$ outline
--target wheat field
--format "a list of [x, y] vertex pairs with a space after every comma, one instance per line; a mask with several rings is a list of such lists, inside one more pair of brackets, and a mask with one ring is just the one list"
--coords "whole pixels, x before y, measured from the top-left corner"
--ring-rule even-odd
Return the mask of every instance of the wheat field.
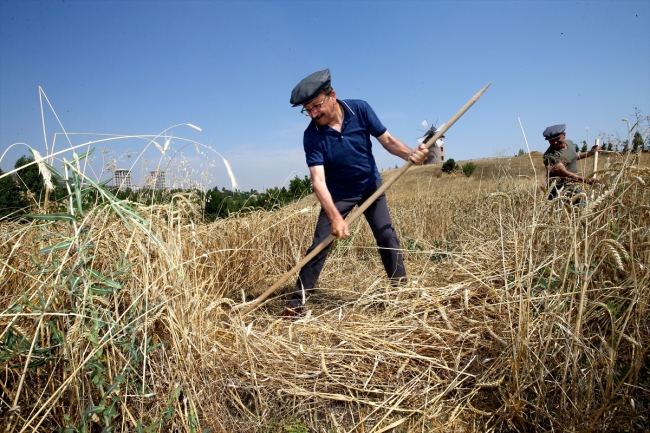
[[[411, 168], [387, 193], [391, 214], [404, 251], [409, 283], [394, 289], [385, 276], [370, 230], [363, 219], [352, 225], [350, 238], [336, 242], [303, 317], [290, 322], [280, 318], [294, 279], [251, 313], [242, 316], [241, 309], [300, 261], [310, 242], [319, 208], [313, 196], [274, 212], [253, 212], [203, 225], [191, 194], [177, 194], [170, 204], [147, 207], [132, 204], [132, 211], [122, 213], [118, 204], [100, 204], [75, 216], [0, 223], [0, 344], [0, 408], [6, 432], [49, 431], [76, 432], [366, 432], [647, 431], [650, 427], [650, 188], [650, 156], [602, 154], [597, 175], [603, 182], [580, 193], [581, 205], [546, 200], [540, 154], [477, 161], [473, 177], [443, 174], [438, 165]], [[591, 158], [580, 169], [590, 173]]]

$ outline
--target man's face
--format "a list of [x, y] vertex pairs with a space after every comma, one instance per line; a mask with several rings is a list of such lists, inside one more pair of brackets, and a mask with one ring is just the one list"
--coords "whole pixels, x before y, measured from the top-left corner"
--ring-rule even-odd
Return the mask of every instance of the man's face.
[[562, 133], [559, 137], [552, 139], [548, 140], [550, 147], [556, 148], [560, 148], [564, 146], [563, 145], [566, 135], [566, 133]]
[[328, 125], [332, 120], [336, 112], [336, 95], [333, 89], [328, 96], [322, 93], [317, 96], [314, 100], [309, 103], [304, 105], [304, 108], [313, 120], [320, 125]]

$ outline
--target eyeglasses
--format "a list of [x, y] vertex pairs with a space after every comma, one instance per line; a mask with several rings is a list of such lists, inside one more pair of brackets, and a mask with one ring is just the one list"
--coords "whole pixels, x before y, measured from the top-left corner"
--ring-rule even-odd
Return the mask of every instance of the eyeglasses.
[[311, 112], [314, 110], [318, 110], [319, 112], [322, 107], [322, 104], [328, 99], [330, 98], [330, 95], [328, 95], [319, 103], [314, 105], [310, 108], [303, 108], [300, 112], [306, 116], [310, 116]]

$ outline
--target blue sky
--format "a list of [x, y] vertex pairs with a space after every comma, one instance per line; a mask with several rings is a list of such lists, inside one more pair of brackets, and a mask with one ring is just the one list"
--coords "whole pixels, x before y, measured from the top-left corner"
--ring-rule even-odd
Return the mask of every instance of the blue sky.
[[[487, 83], [493, 83], [486, 93], [446, 134], [447, 157], [462, 160], [515, 153], [525, 145], [517, 117], [521, 118], [531, 150], [546, 150], [542, 132], [546, 126], [566, 122], [568, 137], [577, 142], [588, 139], [591, 145], [600, 131], [627, 136], [627, 126], [620, 118], [633, 119], [634, 107], [650, 115], [650, 1], [640, 1], [181, 1], [0, 1], [0, 153], [14, 143], [23, 142], [45, 154], [38, 88], [42, 88], [67, 132], [153, 136], [180, 122], [201, 126], [201, 132], [182, 125], [166, 131], [172, 137], [162, 164], [170, 170], [191, 170], [194, 176], [209, 172], [209, 185], [231, 188], [224, 165], [216, 153], [189, 145], [180, 138], [198, 141], [227, 158], [243, 190], [279, 186], [297, 173], [307, 174], [301, 135], [309, 120], [288, 104], [291, 89], [307, 74], [329, 67], [332, 73], [332, 84], [341, 99], [356, 98], [368, 101], [391, 133], [413, 147], [422, 132], [421, 121], [444, 123]], [[103, 158], [118, 157], [118, 169], [133, 166], [134, 182], [139, 182], [140, 173], [156, 168], [162, 154], [151, 144], [137, 161], [135, 152], [143, 152], [148, 141], [136, 138], [97, 144], [93, 167], [100, 172]], [[380, 169], [404, 164], [375, 144], [375, 156]], [[6, 172], [28, 148], [19, 144], [10, 149], [0, 163]], [[47, 105], [44, 114], [48, 144], [61, 128]], [[74, 135], [69, 138], [74, 145], [100, 138], [93, 135]], [[58, 137], [55, 151], [69, 146], [63, 137]]]

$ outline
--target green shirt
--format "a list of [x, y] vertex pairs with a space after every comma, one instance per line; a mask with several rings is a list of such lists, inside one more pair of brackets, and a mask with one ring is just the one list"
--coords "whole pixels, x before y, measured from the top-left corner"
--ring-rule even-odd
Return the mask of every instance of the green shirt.
[[565, 140], [567, 147], [564, 149], [554, 149], [550, 146], [545, 152], [543, 158], [544, 164], [547, 168], [548, 178], [549, 184], [556, 180], [559, 187], [567, 184], [572, 181], [562, 177], [548, 170], [552, 166], [561, 163], [565, 166], [567, 170], [578, 175], [579, 172], [577, 163], [579, 156], [575, 149], [574, 143], [570, 140]]

